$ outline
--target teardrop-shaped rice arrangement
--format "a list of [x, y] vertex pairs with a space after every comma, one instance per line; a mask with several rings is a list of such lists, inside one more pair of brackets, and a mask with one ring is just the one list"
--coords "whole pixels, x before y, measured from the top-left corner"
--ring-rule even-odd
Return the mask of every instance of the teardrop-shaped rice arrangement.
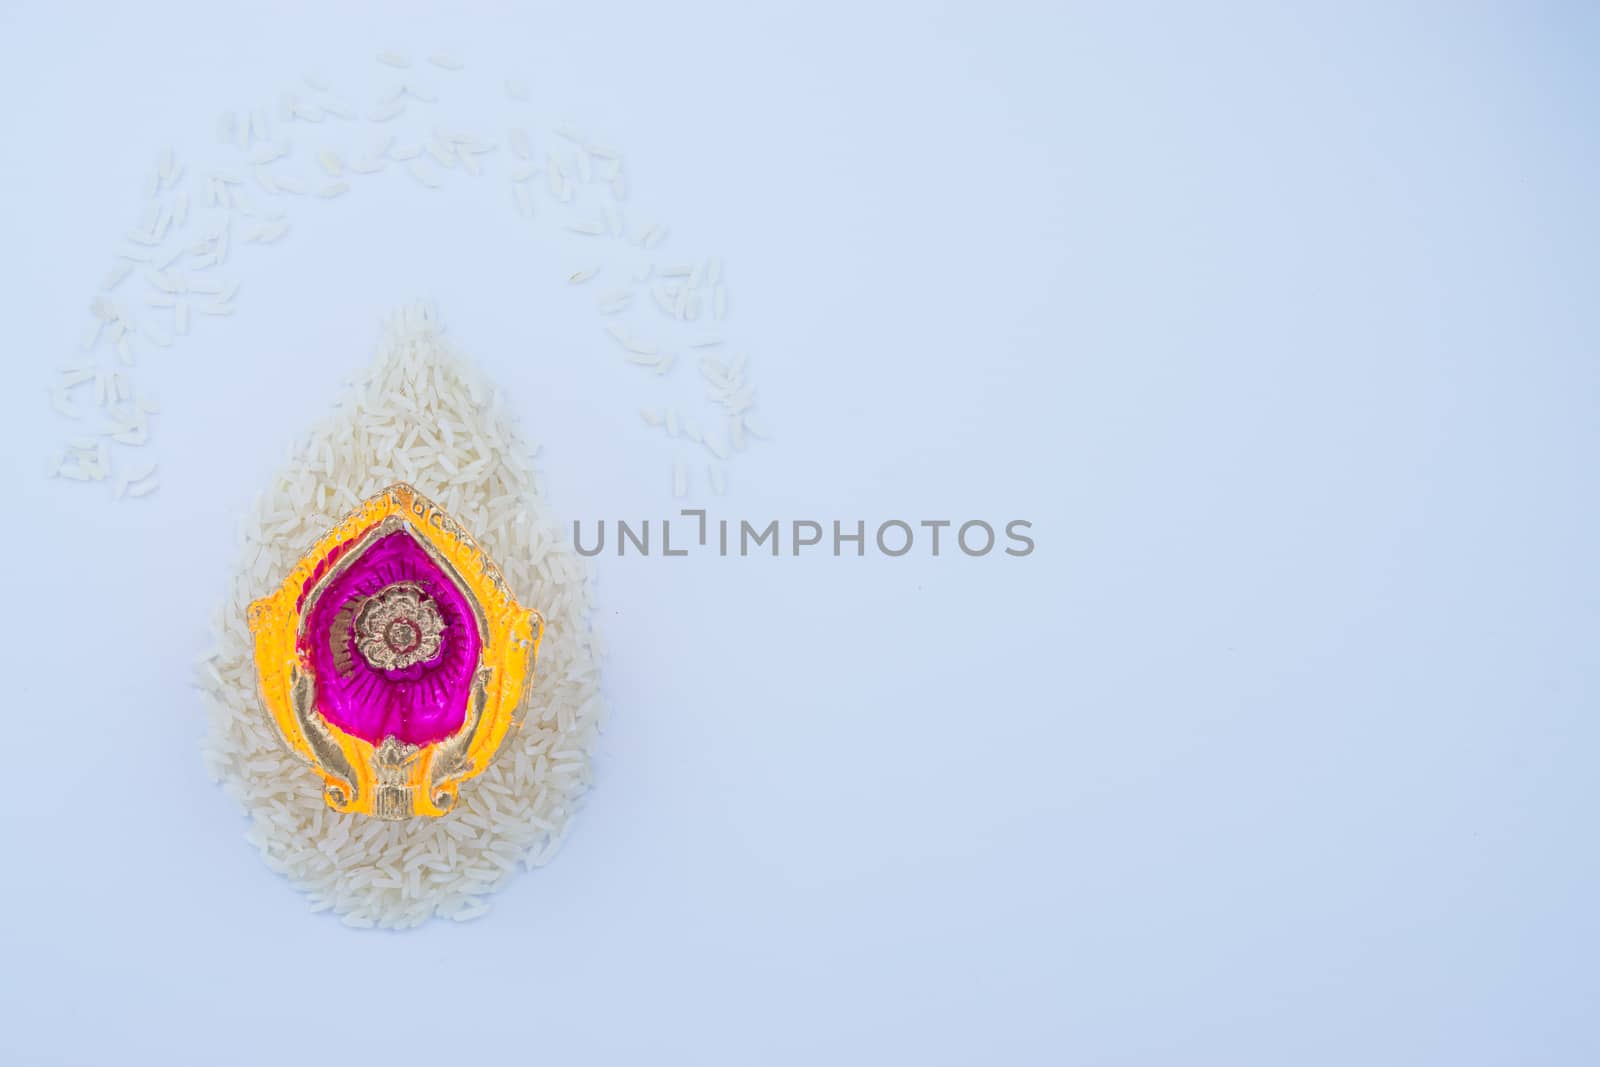
[[[432, 308], [419, 304], [403, 308], [388, 322], [377, 357], [333, 416], [307, 438], [259, 502], [244, 534], [240, 564], [216, 623], [216, 649], [201, 661], [199, 676], [211, 716], [203, 751], [208, 769], [243, 806], [251, 823], [248, 835], [269, 865], [308, 893], [314, 910], [332, 909], [353, 926], [408, 927], [435, 915], [468, 920], [489, 910], [484, 896], [508, 884], [518, 867], [540, 866], [554, 855], [590, 778], [590, 760], [602, 711], [598, 685], [599, 640], [588, 624], [590, 596], [586, 569], [547, 510], [527, 458], [531, 455], [490, 386], [448, 346]], [[245, 609], [274, 586], [304, 550], [357, 503], [397, 480], [413, 484], [471, 530], [497, 562], [518, 601], [541, 610], [546, 626], [533, 685], [517, 715], [523, 726], [508, 737], [489, 769], [463, 786], [457, 808], [448, 817], [390, 822], [335, 813], [326, 807], [317, 775], [288, 749], [258, 700]]]

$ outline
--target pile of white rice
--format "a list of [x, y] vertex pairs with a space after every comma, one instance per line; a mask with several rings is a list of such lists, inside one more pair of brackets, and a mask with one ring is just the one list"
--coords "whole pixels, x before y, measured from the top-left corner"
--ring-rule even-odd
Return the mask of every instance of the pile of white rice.
[[[307, 893], [314, 911], [333, 909], [350, 926], [409, 927], [436, 915], [465, 921], [488, 912], [487, 895], [508, 884], [517, 868], [542, 865], [554, 856], [590, 777], [590, 759], [603, 709], [598, 690], [599, 641], [588, 626], [590, 595], [585, 569], [548, 515], [528, 460], [531, 455], [490, 389], [445, 341], [432, 308], [413, 304], [389, 321], [376, 358], [336, 413], [308, 437], [262, 497], [243, 535], [243, 554], [216, 623], [216, 649], [199, 666], [211, 721], [203, 750], [208, 769], [242, 805], [250, 821], [249, 837], [269, 865]], [[407, 481], [447, 510], [490, 551], [520, 603], [540, 609], [547, 623], [521, 730], [510, 733], [490, 769], [464, 784], [457, 809], [447, 817], [393, 822], [334, 813], [324, 805], [320, 778], [289, 750], [259, 702], [245, 613], [249, 602], [274, 590], [302, 554], [353, 506], [395, 481]]]

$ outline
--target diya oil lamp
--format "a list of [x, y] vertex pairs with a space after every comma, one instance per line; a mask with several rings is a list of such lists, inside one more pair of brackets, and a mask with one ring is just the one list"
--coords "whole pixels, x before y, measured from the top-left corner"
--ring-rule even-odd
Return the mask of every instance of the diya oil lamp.
[[261, 699], [287, 744], [322, 776], [324, 801], [336, 811], [396, 820], [417, 816], [442, 816], [454, 809], [461, 784], [485, 770], [508, 734], [530, 678], [543, 628], [541, 614], [518, 604], [491, 558], [461, 525], [408, 484], [392, 485], [355, 508], [300, 559], [275, 593], [251, 603], [248, 614]]

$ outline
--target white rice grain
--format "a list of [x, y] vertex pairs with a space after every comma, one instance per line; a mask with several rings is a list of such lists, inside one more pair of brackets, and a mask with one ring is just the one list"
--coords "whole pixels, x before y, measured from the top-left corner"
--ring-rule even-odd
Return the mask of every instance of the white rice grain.
[[627, 290], [612, 290], [600, 296], [597, 302], [597, 308], [600, 314], [605, 315], [617, 314], [629, 307], [632, 299], [632, 294]]
[[75, 419], [83, 418], [81, 413], [71, 405], [64, 389], [59, 387], [50, 390], [50, 402], [53, 409], [58, 413], [68, 418]]
[[438, 189], [442, 187], [442, 183], [425, 169], [419, 160], [414, 160], [407, 163], [407, 169], [416, 181], [430, 189]]
[[439, 165], [448, 168], [453, 167], [456, 163], [454, 152], [452, 147], [436, 139], [428, 142], [425, 147], [427, 151]]

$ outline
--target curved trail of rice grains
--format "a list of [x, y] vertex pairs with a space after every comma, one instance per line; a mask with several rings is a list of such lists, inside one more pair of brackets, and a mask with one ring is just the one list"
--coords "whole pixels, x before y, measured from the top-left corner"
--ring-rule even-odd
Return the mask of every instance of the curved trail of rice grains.
[[[334, 414], [307, 437], [261, 498], [243, 534], [242, 556], [215, 625], [216, 649], [201, 661], [199, 675], [210, 713], [203, 753], [208, 770], [243, 807], [251, 822], [247, 836], [270, 866], [307, 893], [314, 911], [333, 909], [351, 926], [410, 927], [436, 916], [469, 920], [489, 911], [485, 896], [509, 883], [518, 866], [540, 866], [554, 855], [590, 778], [590, 758], [603, 711], [598, 686], [599, 639], [589, 629], [590, 590], [583, 562], [562, 540], [525, 458], [531, 455], [488, 386], [446, 343], [431, 308], [413, 304], [390, 319], [375, 360]], [[398, 479], [410, 482], [464, 524], [495, 558], [518, 600], [542, 611], [547, 624], [519, 731], [512, 731], [488, 771], [464, 784], [457, 810], [445, 818], [389, 822], [334, 813], [325, 806], [318, 776], [287, 748], [258, 700], [245, 608], [280, 582], [302, 552], [354, 505]]]

